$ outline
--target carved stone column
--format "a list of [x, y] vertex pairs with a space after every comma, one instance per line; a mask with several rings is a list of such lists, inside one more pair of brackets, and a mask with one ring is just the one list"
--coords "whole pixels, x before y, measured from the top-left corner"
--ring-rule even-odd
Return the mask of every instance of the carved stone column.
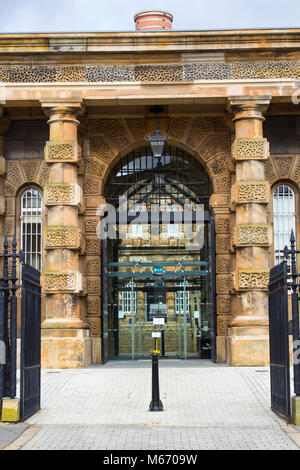
[[83, 234], [79, 227], [79, 215], [83, 208], [83, 198], [82, 189], [78, 183], [78, 169], [81, 159], [81, 150], [77, 140], [77, 127], [79, 123], [76, 118], [82, 110], [81, 102], [43, 102], [43, 107], [49, 117], [50, 138], [45, 147], [45, 159], [49, 166], [49, 181], [44, 188], [44, 202], [48, 210], [48, 225], [44, 231], [44, 246], [47, 252], [46, 261], [46, 267], [43, 273], [43, 289], [46, 296], [45, 309], [45, 319], [42, 325], [42, 356], [43, 366], [47, 368], [67, 368], [84, 367], [90, 363], [90, 343], [89, 332], [85, 318], [85, 305], [82, 298], [85, 292], [85, 286], [83, 274], [81, 269], [82, 263], [80, 258], [84, 251], [84, 243]]
[[269, 360], [268, 312], [269, 248], [271, 241], [271, 229], [268, 223], [267, 207], [270, 197], [269, 183], [265, 179], [264, 165], [269, 156], [269, 143], [263, 136], [263, 114], [269, 106], [271, 96], [246, 96], [244, 97], [233, 97], [229, 99], [230, 110], [234, 113], [235, 133], [235, 140], [232, 147], [232, 158], [235, 165], [236, 175], [236, 181], [232, 188], [232, 204], [235, 211], [235, 224], [233, 228], [232, 241], [233, 253], [231, 267], [233, 297], [232, 302], [232, 317], [229, 332], [228, 344], [229, 348], [229, 359], [232, 365], [267, 365]]

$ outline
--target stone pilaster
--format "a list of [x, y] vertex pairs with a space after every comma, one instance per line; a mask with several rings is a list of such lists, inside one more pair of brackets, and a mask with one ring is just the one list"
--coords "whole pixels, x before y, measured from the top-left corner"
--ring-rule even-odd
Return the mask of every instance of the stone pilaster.
[[269, 143], [263, 136], [263, 115], [270, 103], [270, 96], [246, 96], [229, 98], [229, 108], [234, 115], [233, 120], [235, 124], [235, 138], [232, 148], [232, 159], [235, 166], [235, 183], [232, 188], [232, 207], [235, 212], [235, 225], [232, 230], [232, 245], [233, 251], [231, 267], [232, 315], [229, 331], [228, 345], [229, 349], [229, 361], [234, 365], [266, 365], [269, 360], [268, 343], [268, 308], [269, 248], [271, 241], [271, 229], [268, 223], [267, 206], [270, 199], [270, 191], [269, 184], [265, 179], [265, 172], [264, 167], [269, 155]]
[[83, 233], [79, 226], [79, 218], [83, 208], [83, 192], [78, 180], [78, 170], [81, 160], [81, 150], [77, 140], [77, 127], [79, 123], [76, 116], [82, 112], [82, 106], [80, 102], [43, 102], [42, 106], [49, 117], [50, 137], [45, 148], [45, 160], [49, 166], [49, 179], [44, 188], [44, 202], [48, 210], [48, 225], [44, 231], [44, 245], [47, 253], [46, 258], [46, 266], [42, 275], [43, 289], [46, 297], [45, 306], [45, 319], [42, 325], [42, 356], [43, 366], [47, 368], [67, 368], [84, 367], [90, 363], [90, 342], [88, 325], [85, 319], [85, 303], [82, 298], [86, 290], [80, 257], [84, 253], [85, 247]]

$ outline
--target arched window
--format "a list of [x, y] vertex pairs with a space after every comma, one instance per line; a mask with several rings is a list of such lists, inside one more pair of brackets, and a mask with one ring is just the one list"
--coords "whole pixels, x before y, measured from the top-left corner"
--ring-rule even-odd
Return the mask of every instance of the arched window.
[[274, 230], [274, 259], [276, 265], [284, 259], [282, 251], [285, 245], [290, 245], [290, 240], [291, 230], [293, 229], [295, 234], [295, 195], [293, 189], [289, 186], [284, 184], [275, 188], [273, 196], [273, 208]]
[[21, 248], [24, 254], [25, 262], [31, 265], [40, 271], [41, 271], [42, 238], [42, 196], [40, 192], [33, 188], [31, 188], [24, 191], [21, 197]]

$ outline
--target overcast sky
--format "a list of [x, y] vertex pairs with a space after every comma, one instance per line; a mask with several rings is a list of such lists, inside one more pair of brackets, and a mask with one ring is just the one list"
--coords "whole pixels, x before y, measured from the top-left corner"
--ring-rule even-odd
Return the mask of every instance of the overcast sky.
[[144, 9], [162, 9], [170, 11], [174, 16], [173, 29], [182, 30], [257, 28], [300, 27], [300, 0], [156, 0], [4, 0], [0, 0], [0, 32], [51, 32], [124, 31], [134, 31], [133, 15], [137, 12]]

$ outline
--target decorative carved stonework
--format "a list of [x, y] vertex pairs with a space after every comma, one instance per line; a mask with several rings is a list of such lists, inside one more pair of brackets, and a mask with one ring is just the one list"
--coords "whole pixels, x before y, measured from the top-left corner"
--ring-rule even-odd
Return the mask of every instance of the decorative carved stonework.
[[215, 232], [219, 234], [220, 233], [229, 233], [230, 229], [230, 219], [229, 215], [227, 216], [217, 214], [215, 217]]
[[231, 150], [230, 135], [215, 135], [207, 138], [201, 145], [198, 150], [200, 156], [205, 162], [209, 159], [214, 155], [222, 154], [225, 155], [227, 154], [230, 159]]
[[16, 192], [16, 187], [12, 185], [12, 184], [7, 181], [5, 181], [4, 184], [4, 195], [7, 196], [15, 196]]
[[229, 295], [217, 295], [217, 313], [231, 313], [231, 296]]
[[217, 335], [220, 336], [227, 336], [228, 323], [230, 319], [230, 316], [228, 315], [223, 315], [219, 316], [218, 314], [217, 319]]
[[223, 175], [217, 176], [213, 178], [213, 182], [214, 190], [215, 193], [230, 193], [231, 187], [231, 175], [229, 174], [225, 174]]
[[78, 163], [81, 159], [81, 148], [77, 142], [66, 142], [68, 141], [60, 142], [50, 141], [46, 143], [45, 150], [45, 161], [49, 163], [61, 162], [68, 163]]
[[22, 160], [21, 163], [23, 171], [24, 174], [27, 181], [34, 182], [36, 181], [36, 174], [39, 168], [41, 162], [38, 160]]
[[208, 164], [211, 170], [211, 172], [213, 175], [217, 175], [219, 174], [228, 172], [228, 157], [226, 156], [221, 156], [210, 160]]
[[63, 205], [80, 206], [82, 203], [82, 190], [80, 186], [76, 183], [51, 183], [44, 186], [44, 197], [45, 205], [49, 206], [56, 205]]
[[250, 203], [268, 203], [270, 198], [270, 189], [268, 181], [249, 181], [245, 182], [235, 183], [232, 189], [232, 202], [237, 204]]
[[237, 246], [269, 246], [271, 243], [271, 229], [270, 225], [266, 224], [238, 224], [235, 230], [234, 244]]
[[103, 177], [104, 173], [105, 173], [106, 167], [102, 162], [95, 158], [87, 158], [85, 161], [85, 173], [89, 175], [91, 175], [95, 177]]
[[85, 222], [85, 229], [86, 233], [96, 233], [97, 226], [100, 221], [100, 217], [86, 217]]
[[100, 275], [100, 258], [98, 257], [99, 258], [87, 259], [86, 264], [86, 275], [89, 276], [95, 276]]
[[49, 177], [49, 165], [44, 161], [42, 161], [40, 165], [37, 177], [37, 183], [42, 187], [46, 184], [48, 183]]
[[90, 330], [90, 334], [93, 336], [100, 336], [101, 331], [100, 324], [100, 318], [92, 318], [88, 317], [87, 320], [89, 324]]
[[117, 152], [113, 147], [107, 140], [105, 137], [101, 136], [98, 136], [94, 137], [90, 137], [89, 148], [89, 155], [94, 158], [99, 159], [106, 163], [108, 163], [113, 160], [113, 159], [117, 154]]
[[216, 277], [216, 288], [217, 294], [229, 294], [230, 292], [230, 275], [228, 274], [217, 274]]
[[83, 283], [82, 274], [76, 271], [58, 272], [44, 272], [43, 276], [44, 292], [47, 293], [80, 293], [83, 289]]
[[87, 314], [90, 315], [100, 316], [100, 298], [98, 297], [94, 297], [88, 296], [87, 303], [88, 301]]
[[0, 176], [4, 176], [6, 172], [6, 159], [2, 156], [0, 156]]
[[[169, 126], [168, 136], [172, 139], [176, 140], [180, 142], [184, 142], [185, 140], [185, 135], [187, 131], [188, 126], [190, 122], [190, 118], [183, 117], [181, 118], [174, 118], [170, 119]], [[189, 138], [191, 139], [191, 135]]]
[[[98, 119], [89, 121], [88, 131], [90, 135], [98, 135], [97, 139], [99, 140], [99, 136], [103, 136], [110, 141], [110, 145], [115, 149], [119, 151], [127, 147], [129, 143], [129, 140], [125, 132], [124, 127], [118, 119]], [[100, 141], [96, 142], [98, 143], [92, 142], [91, 148], [91, 152], [93, 152], [93, 147], [99, 148], [99, 146], [104, 145], [102, 140], [100, 145]]]
[[228, 253], [230, 250], [230, 235], [218, 234], [216, 236], [216, 253]]
[[79, 250], [82, 250], [83, 240], [83, 235], [81, 230], [76, 227], [66, 226], [49, 226], [45, 228], [45, 249], [64, 248]]
[[101, 193], [102, 183], [102, 179], [95, 178], [93, 177], [88, 176], [84, 178], [83, 190], [85, 195], [100, 195]]
[[235, 160], [266, 160], [269, 155], [269, 142], [264, 138], [253, 138], [249, 139], [245, 138], [241, 138], [236, 140], [232, 146], [232, 155]]
[[96, 238], [92, 238], [94, 239], [87, 239], [86, 242], [86, 253], [88, 256], [95, 255], [100, 255], [100, 240]]
[[230, 273], [230, 255], [220, 254], [219, 253], [216, 257], [216, 271], [218, 274], [221, 273]]
[[146, 136], [147, 132], [145, 126], [144, 119], [138, 118], [128, 118], [125, 120], [127, 128], [132, 136], [134, 142], [144, 140]]
[[100, 279], [98, 278], [87, 278], [87, 290], [88, 294], [100, 294]]
[[24, 179], [21, 171], [20, 164], [19, 162], [14, 160], [15, 161], [7, 161], [6, 178], [17, 187], [21, 186], [24, 182]]
[[281, 158], [276, 158], [275, 161], [278, 171], [279, 177], [284, 178], [284, 177], [288, 177], [291, 169], [293, 159], [292, 157], [288, 157], [284, 158], [280, 157]]
[[254, 270], [248, 269], [250, 270], [239, 270], [232, 274], [232, 279], [234, 286], [235, 290], [244, 290], [254, 289], [262, 290], [260, 289], [266, 290], [268, 289], [269, 281], [269, 270]]
[[265, 179], [268, 180], [271, 184], [275, 182], [278, 177], [275, 169], [273, 165], [273, 162], [271, 158], [269, 158], [265, 163]]

